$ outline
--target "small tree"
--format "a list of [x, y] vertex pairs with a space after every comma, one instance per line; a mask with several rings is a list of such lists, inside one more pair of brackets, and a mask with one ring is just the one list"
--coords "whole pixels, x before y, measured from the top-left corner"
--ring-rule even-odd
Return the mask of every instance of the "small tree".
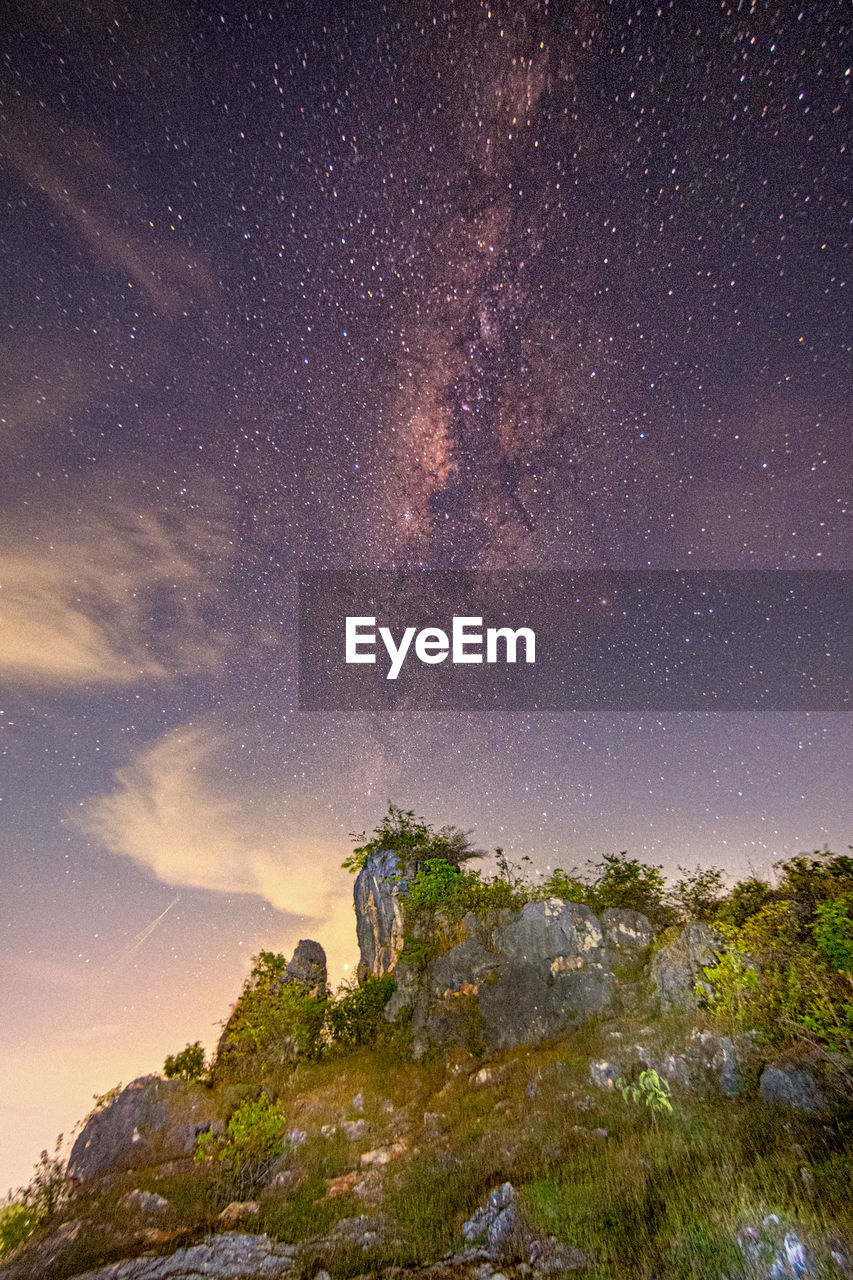
[[246, 1101], [237, 1107], [229, 1120], [225, 1134], [216, 1136], [210, 1130], [198, 1136], [194, 1160], [200, 1163], [212, 1163], [218, 1198], [247, 1200], [270, 1175], [275, 1161], [284, 1151], [287, 1145], [284, 1133], [285, 1118], [281, 1105], [263, 1094], [254, 1101]]
[[724, 873], [721, 869], [714, 867], [705, 868], [697, 867], [691, 872], [683, 867], [678, 867], [683, 877], [676, 883], [672, 896], [675, 907], [684, 918], [705, 921], [713, 918], [725, 893], [725, 880]]
[[68, 1184], [65, 1171], [65, 1163], [61, 1155], [63, 1135], [57, 1136], [53, 1156], [43, 1149], [35, 1167], [31, 1181], [25, 1188], [21, 1188], [5, 1205], [0, 1206], [0, 1258], [23, 1242], [44, 1222], [50, 1219], [66, 1200], [68, 1192]]
[[384, 1010], [396, 988], [396, 982], [391, 975], [386, 974], [381, 977], [367, 975], [362, 985], [343, 987], [339, 993], [339, 998], [328, 1006], [327, 1018], [330, 1036], [333, 1043], [344, 1048], [352, 1048], [375, 1045], [391, 1037], [392, 1029], [384, 1016]]
[[671, 922], [672, 910], [666, 904], [666, 883], [661, 866], [642, 863], [637, 858], [628, 858], [626, 851], [615, 854], [606, 854], [594, 869], [598, 873], [593, 885], [593, 893], [598, 911], [612, 907], [634, 910], [645, 914], [654, 925], [661, 926]]
[[395, 850], [409, 872], [415, 872], [429, 859], [439, 858], [457, 867], [466, 859], [483, 856], [471, 846], [470, 834], [450, 825], [437, 830], [422, 818], [417, 818], [412, 810], [406, 811], [390, 803], [388, 811], [374, 831], [373, 838], [368, 840], [365, 833], [351, 833], [351, 839], [359, 842], [341, 866], [355, 874], [361, 870], [372, 853], [385, 849]]
[[616, 1087], [620, 1089], [624, 1100], [633, 1104], [644, 1104], [652, 1117], [653, 1123], [657, 1122], [657, 1115], [661, 1113], [672, 1113], [673, 1109], [670, 1099], [670, 1087], [667, 1081], [661, 1078], [655, 1069], [647, 1069], [640, 1072], [636, 1082], [626, 1080], [621, 1078], [616, 1081]]
[[188, 1043], [182, 1051], [175, 1055], [167, 1056], [164, 1063], [164, 1075], [168, 1078], [180, 1078], [188, 1081], [199, 1080], [204, 1076], [206, 1069], [206, 1059], [205, 1050], [199, 1040], [191, 1044]]
[[57, 1136], [52, 1157], [46, 1150], [42, 1150], [29, 1185], [21, 1193], [22, 1199], [35, 1215], [38, 1222], [50, 1218], [67, 1197], [68, 1187], [65, 1170], [66, 1164], [62, 1157], [63, 1133]]

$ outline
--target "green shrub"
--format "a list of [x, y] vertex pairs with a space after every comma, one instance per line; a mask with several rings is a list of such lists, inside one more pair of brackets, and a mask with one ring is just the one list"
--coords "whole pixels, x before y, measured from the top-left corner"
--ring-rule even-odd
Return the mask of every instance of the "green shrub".
[[585, 905], [597, 914], [608, 908], [620, 908], [638, 911], [646, 915], [655, 928], [660, 929], [675, 921], [680, 913], [669, 903], [665, 879], [660, 866], [643, 863], [623, 852], [604, 855], [598, 863], [588, 861], [584, 868], [573, 867], [569, 872], [557, 867], [537, 890], [535, 897], [556, 897]]
[[281, 1106], [263, 1094], [255, 1100], [242, 1102], [229, 1119], [225, 1134], [216, 1136], [211, 1130], [199, 1135], [194, 1158], [199, 1163], [213, 1162], [216, 1196], [222, 1200], [246, 1200], [268, 1179], [275, 1161], [285, 1150], [287, 1144], [284, 1135], [285, 1118]]
[[683, 876], [676, 884], [671, 895], [672, 904], [678, 911], [682, 918], [704, 921], [710, 920], [715, 916], [725, 893], [724, 874], [721, 869], [714, 867], [705, 868], [697, 867], [690, 873], [686, 868], [678, 867]]
[[[760, 977], [754, 964], [750, 964], [744, 955], [734, 950], [727, 950], [721, 955], [717, 964], [703, 968], [706, 984], [697, 984], [696, 990], [700, 997], [706, 996], [712, 1010], [733, 1028], [742, 1029], [752, 1020], [755, 1008], [754, 996], [760, 987]], [[707, 995], [707, 986], [711, 987], [711, 993]]]
[[609, 908], [620, 908], [634, 910], [645, 914], [652, 923], [659, 927], [670, 922], [673, 913], [666, 903], [666, 882], [660, 866], [641, 863], [637, 858], [629, 858], [625, 851], [618, 854], [606, 854], [596, 868], [598, 873], [593, 886], [595, 903], [599, 911]]
[[361, 871], [371, 853], [386, 849], [395, 850], [408, 871], [416, 871], [429, 859], [441, 859], [455, 866], [469, 858], [481, 855], [471, 847], [470, 834], [451, 826], [446, 826], [437, 831], [421, 818], [416, 818], [413, 811], [405, 811], [390, 803], [388, 812], [374, 831], [373, 838], [368, 840], [365, 833], [351, 833], [351, 839], [361, 842], [341, 865], [354, 873]]
[[616, 1081], [616, 1087], [620, 1090], [624, 1100], [636, 1105], [642, 1103], [655, 1118], [660, 1113], [672, 1113], [673, 1109], [670, 1099], [670, 1087], [667, 1081], [661, 1078], [656, 1070], [650, 1068], [641, 1071], [635, 1082], [621, 1078]]
[[376, 978], [369, 974], [362, 985], [342, 988], [339, 998], [328, 1005], [327, 1018], [330, 1038], [333, 1043], [346, 1049], [375, 1045], [390, 1038], [393, 1027], [384, 1018], [384, 1010], [396, 988], [396, 983], [391, 974]]
[[286, 959], [283, 955], [262, 951], [254, 960], [254, 965], [226, 1026], [216, 1065], [218, 1075], [225, 1066], [238, 1070], [249, 1063], [262, 1072], [268, 1067], [274, 1068], [300, 1057], [315, 1058], [321, 1055], [325, 1042], [325, 1022], [329, 998], [326, 992], [316, 994], [305, 989], [299, 982], [285, 980]]
[[591, 907], [593, 896], [592, 887], [588, 879], [584, 880], [580, 872], [576, 869], [570, 872], [557, 868], [551, 874], [540, 886], [539, 895], [544, 898], [555, 897], [571, 902], [583, 904]]
[[776, 864], [776, 870], [780, 877], [776, 895], [796, 903], [802, 920], [812, 918], [819, 903], [853, 894], [853, 859], [845, 855], [837, 855], [825, 848], [810, 855], [803, 854]]
[[53, 1156], [43, 1149], [35, 1167], [30, 1183], [20, 1194], [22, 1201], [35, 1215], [38, 1222], [49, 1219], [66, 1200], [68, 1193], [68, 1184], [65, 1171], [66, 1163], [61, 1154], [64, 1136], [60, 1134], [56, 1140]]
[[0, 1259], [28, 1239], [38, 1225], [39, 1219], [32, 1209], [21, 1201], [12, 1201], [0, 1207]]
[[773, 898], [773, 891], [767, 882], [756, 877], [751, 877], [737, 883], [718, 906], [714, 914], [714, 923], [739, 928]]
[[846, 929], [844, 908], [837, 910], [831, 901], [819, 905], [812, 920], [808, 919], [809, 901], [772, 898], [738, 928], [720, 927], [728, 947], [718, 964], [703, 971], [711, 989], [710, 1008], [733, 1027], [756, 1030], [764, 1043], [775, 1044], [804, 1039], [825, 1050], [848, 1053], [853, 1049], [853, 1008], [849, 975], [833, 963], [820, 941], [837, 957], [844, 958]]
[[21, 1188], [8, 1203], [0, 1207], [0, 1257], [22, 1243], [44, 1222], [50, 1219], [65, 1202], [68, 1194], [68, 1184], [65, 1172], [65, 1163], [61, 1155], [64, 1135], [60, 1134], [56, 1141], [53, 1156], [43, 1149], [36, 1165], [30, 1182], [25, 1188]]
[[404, 915], [404, 946], [401, 959], [409, 964], [422, 965], [443, 952], [459, 940], [459, 925], [465, 915], [471, 912], [481, 915], [503, 909], [518, 910], [534, 896], [533, 891], [518, 878], [499, 876], [486, 879], [477, 871], [460, 868], [441, 858], [429, 858], [418, 870], [413, 879], [405, 884], [400, 894]]
[[182, 1051], [175, 1055], [167, 1056], [164, 1063], [164, 1075], [168, 1078], [180, 1078], [188, 1081], [199, 1080], [204, 1076], [206, 1069], [206, 1056], [200, 1040], [188, 1045]]
[[815, 917], [811, 924], [811, 929], [818, 947], [833, 968], [844, 973], [853, 973], [853, 894], [847, 894], [842, 897], [825, 901], [818, 904], [815, 910]]

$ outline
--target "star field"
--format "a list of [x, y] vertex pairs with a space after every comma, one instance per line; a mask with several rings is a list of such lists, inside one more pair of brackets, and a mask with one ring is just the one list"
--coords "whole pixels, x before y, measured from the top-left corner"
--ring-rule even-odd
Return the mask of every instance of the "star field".
[[476, 843], [530, 856], [537, 871], [623, 848], [673, 870], [697, 862], [768, 875], [775, 859], [827, 844], [841, 853], [851, 841], [850, 714], [339, 714], [297, 709], [296, 580], [299, 569], [850, 568], [850, 17], [845, 3], [433, 3], [140, 6], [12, 1], [0, 74], [2, 403], [0, 407], [0, 863], [5, 951], [0, 1187], [26, 1178], [37, 1152], [88, 1110], [91, 1094], [159, 1065], [188, 1040], [213, 1042], [255, 951], [319, 936], [339, 976], [356, 960], [350, 879], [340, 868], [350, 832], [373, 828], [391, 800], [436, 821], [474, 829]]

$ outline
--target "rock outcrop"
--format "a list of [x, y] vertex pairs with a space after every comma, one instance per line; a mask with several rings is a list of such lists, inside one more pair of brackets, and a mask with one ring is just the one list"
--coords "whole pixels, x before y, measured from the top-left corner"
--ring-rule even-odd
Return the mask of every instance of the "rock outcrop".
[[744, 1090], [744, 1082], [747, 1066], [750, 1076], [754, 1074], [755, 1052], [749, 1036], [740, 1035], [734, 1038], [706, 1029], [693, 1028], [682, 1047], [655, 1048], [642, 1043], [620, 1045], [618, 1060], [599, 1059], [589, 1062], [589, 1072], [592, 1082], [602, 1089], [613, 1090], [619, 1077], [630, 1077], [645, 1069], [653, 1069], [662, 1078], [682, 1093], [709, 1099], [738, 1097]]
[[485, 1202], [462, 1227], [462, 1235], [468, 1243], [485, 1242], [492, 1253], [497, 1256], [510, 1252], [507, 1245], [521, 1234], [521, 1222], [513, 1186], [507, 1182], [491, 1191]]
[[600, 921], [606, 944], [614, 956], [631, 960], [641, 959], [653, 938], [653, 929], [647, 917], [640, 912], [619, 908], [608, 908], [601, 913]]
[[463, 940], [427, 964], [422, 973], [406, 963], [398, 965], [398, 987], [385, 1013], [392, 1020], [401, 1009], [411, 1009], [415, 1054], [420, 1057], [429, 1047], [456, 1044], [492, 1051], [535, 1042], [570, 1031], [608, 1006], [612, 997], [613, 979], [601, 924], [587, 907], [554, 898], [526, 904], [521, 911], [502, 910], [489, 921], [470, 913], [462, 922]]
[[247, 1280], [279, 1280], [293, 1268], [297, 1251], [294, 1246], [273, 1241], [264, 1235], [227, 1233], [208, 1237], [202, 1243], [179, 1249], [166, 1257], [143, 1257], [121, 1261], [99, 1268], [73, 1280]]
[[682, 1012], [697, 1007], [698, 999], [695, 988], [701, 981], [704, 967], [716, 964], [721, 946], [721, 942], [704, 923], [694, 921], [687, 924], [674, 942], [661, 948], [651, 959], [651, 976], [661, 1013]]
[[518, 1204], [514, 1187], [507, 1182], [492, 1190], [484, 1203], [462, 1227], [462, 1235], [470, 1245], [484, 1245], [486, 1257], [498, 1262], [523, 1262], [538, 1275], [563, 1275], [566, 1271], [587, 1268], [592, 1264], [578, 1249], [549, 1237], [545, 1239], [537, 1237], [526, 1222]]
[[132, 1081], [107, 1105], [91, 1115], [74, 1143], [68, 1163], [68, 1176], [72, 1183], [82, 1183], [114, 1171], [124, 1171], [157, 1161], [165, 1161], [193, 1155], [198, 1134], [210, 1128], [216, 1119], [212, 1101], [203, 1089], [176, 1079], [165, 1080], [153, 1074]]
[[327, 988], [328, 982], [326, 953], [319, 941], [307, 940], [300, 940], [285, 970], [285, 981], [298, 983], [310, 994], [317, 996], [324, 994]]
[[648, 919], [639, 912], [617, 909], [605, 911], [600, 922], [586, 906], [556, 898], [528, 903], [520, 911], [504, 910], [482, 915], [468, 914], [456, 929], [458, 941], [423, 966], [399, 960], [404, 946], [404, 897], [407, 880], [399, 856], [390, 849], [371, 854], [355, 881], [354, 896], [360, 957], [358, 979], [394, 973], [398, 987], [385, 1012], [391, 1021], [403, 1010], [411, 1012], [415, 1054], [420, 1057], [430, 1046], [467, 1045], [493, 1052], [565, 1033], [612, 1004], [614, 983], [611, 961], [639, 968], [654, 933]]
[[382, 850], [370, 855], [355, 880], [354, 889], [357, 934], [360, 956], [358, 971], [359, 982], [369, 975], [379, 977], [394, 970], [403, 945], [403, 917], [399, 894], [407, 882], [404, 875], [401, 861], [394, 850]]
[[765, 1103], [784, 1106], [810, 1114], [818, 1114], [826, 1109], [826, 1100], [813, 1075], [808, 1069], [782, 1064], [770, 1064], [764, 1070], [760, 1079], [760, 1096]]
[[811, 1280], [811, 1278], [849, 1275], [848, 1255], [822, 1233], [810, 1239], [808, 1245], [804, 1242], [802, 1229], [794, 1222], [783, 1222], [777, 1214], [769, 1214], [759, 1223], [746, 1225], [737, 1235], [737, 1244], [747, 1266], [750, 1280]]

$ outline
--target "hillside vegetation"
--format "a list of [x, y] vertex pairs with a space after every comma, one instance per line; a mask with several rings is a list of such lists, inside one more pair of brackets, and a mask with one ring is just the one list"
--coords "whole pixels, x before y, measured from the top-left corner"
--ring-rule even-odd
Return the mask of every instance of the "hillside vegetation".
[[[686, 872], [670, 886], [659, 868], [616, 853], [594, 864], [535, 877], [497, 853], [497, 874], [483, 874], [466, 836], [453, 828], [437, 832], [411, 813], [392, 808], [371, 838], [359, 837], [347, 867], [357, 873], [379, 850], [396, 849], [407, 876], [400, 892], [404, 923], [402, 962], [418, 973], [459, 940], [466, 923], [551, 898], [584, 904], [597, 916], [611, 908], [643, 913], [655, 934], [645, 953], [613, 964], [623, 995], [613, 1006], [560, 1039], [518, 1046], [484, 1060], [474, 1025], [467, 1040], [413, 1059], [410, 1014], [385, 1015], [397, 983], [392, 971], [330, 993], [274, 952], [259, 953], [210, 1064], [197, 1043], [168, 1056], [157, 1090], [182, 1116], [207, 1117], [187, 1154], [79, 1178], [45, 1153], [32, 1184], [0, 1209], [0, 1244], [9, 1277], [62, 1280], [119, 1259], [171, 1254], [217, 1233], [237, 1230], [295, 1246], [281, 1270], [247, 1274], [345, 1277], [370, 1274], [493, 1275], [564, 1274], [646, 1280], [721, 1280], [725, 1277], [846, 1274], [838, 1260], [852, 1258], [851, 1054], [853, 1050], [853, 858], [823, 850], [780, 863], [772, 885], [752, 877], [729, 887], [715, 868]], [[678, 944], [690, 920], [709, 926], [717, 947], [683, 1009], [662, 1008], [654, 987], [654, 956]], [[494, 1243], [469, 1227], [474, 1215], [507, 1182], [515, 1226]], [[767, 1066], [802, 1092], [802, 1104], [771, 1095]], [[782, 1240], [793, 1234], [809, 1264], [804, 1271], [785, 1258]], [[114, 1095], [96, 1102], [101, 1117], [118, 1104]]]

